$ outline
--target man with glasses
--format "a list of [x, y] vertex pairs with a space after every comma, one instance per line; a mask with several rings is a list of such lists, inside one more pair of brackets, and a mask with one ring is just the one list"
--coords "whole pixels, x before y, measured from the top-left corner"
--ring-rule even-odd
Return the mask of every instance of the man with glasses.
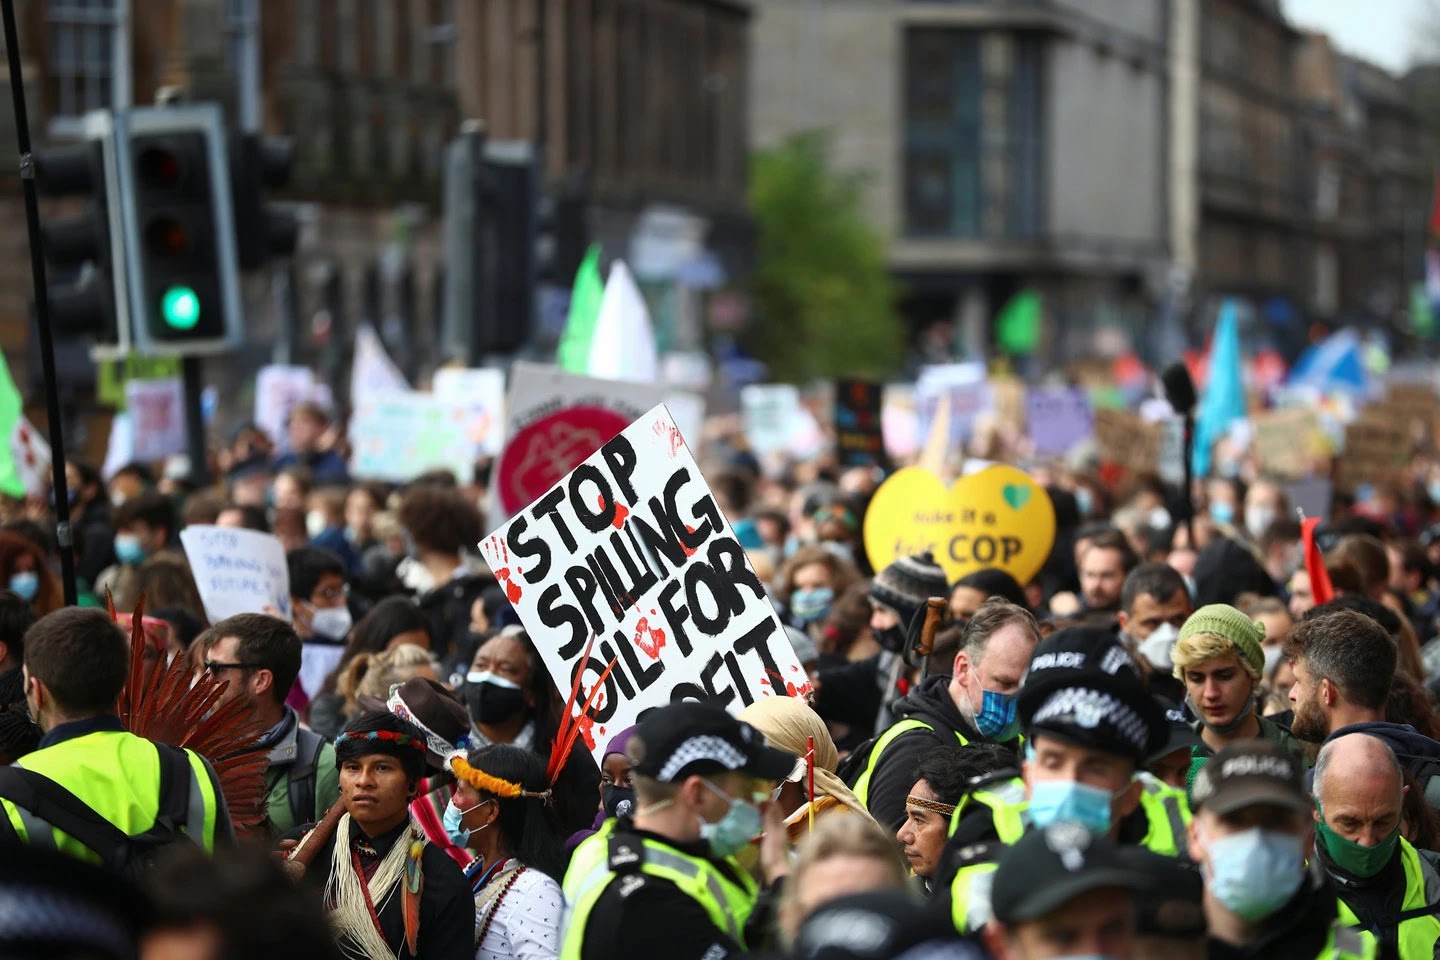
[[305, 709], [320, 691], [326, 679], [340, 663], [353, 620], [349, 606], [344, 561], [333, 551], [307, 545], [290, 551], [287, 560], [295, 630], [302, 642], [301, 663], [298, 675], [300, 690], [289, 702], [298, 709]]
[[256, 719], [267, 726], [256, 747], [269, 753], [267, 808], [271, 833], [277, 838], [302, 823], [319, 821], [338, 797], [339, 785], [334, 748], [318, 734], [301, 726], [296, 712], [284, 702], [301, 666], [301, 642], [295, 630], [284, 620], [261, 614], [240, 614], [218, 622], [199, 638], [204, 654], [204, 668], [218, 679], [228, 683], [218, 703], [241, 699], [253, 707]]

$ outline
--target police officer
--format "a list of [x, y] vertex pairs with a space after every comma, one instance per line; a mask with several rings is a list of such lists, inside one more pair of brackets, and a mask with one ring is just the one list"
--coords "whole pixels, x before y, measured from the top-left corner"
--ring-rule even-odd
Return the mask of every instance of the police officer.
[[1376, 938], [1384, 951], [1403, 960], [1429, 960], [1437, 954], [1440, 923], [1430, 905], [1440, 902], [1440, 875], [1400, 833], [1404, 785], [1399, 761], [1384, 740], [1362, 733], [1352, 733], [1327, 741], [1318, 754], [1314, 784], [1318, 860], [1334, 884], [1340, 898], [1340, 920], [1364, 931], [1366, 938]]
[[[29, 711], [45, 732], [39, 749], [23, 758], [24, 775], [8, 777], [0, 791], [0, 838], [53, 847], [86, 860], [114, 862], [115, 850], [98, 849], [115, 830], [129, 838], [152, 833], [161, 812], [166, 811], [180, 831], [207, 850], [233, 840], [233, 831], [216, 775], [205, 760], [191, 751], [162, 747], [127, 732], [114, 708], [128, 674], [130, 658], [126, 636], [103, 612], [92, 608], [63, 608], [44, 617], [28, 631], [25, 639], [24, 684]], [[114, 829], [87, 832], [88, 843], [50, 823], [59, 815], [56, 802], [26, 789], [33, 785], [50, 789], [43, 781], [60, 787]]]
[[1132, 659], [1111, 633], [1088, 627], [1059, 631], [1039, 644], [1019, 696], [1019, 710], [1028, 741], [1020, 778], [1001, 773], [993, 783], [977, 785], [956, 812], [939, 882], [950, 890], [952, 918], [960, 932], [974, 932], [990, 919], [989, 889], [998, 856], [1032, 825], [1043, 828], [1060, 821], [1073, 821], [1118, 843], [1135, 844], [1168, 856], [1183, 855], [1189, 812], [1183, 793], [1142, 772], [1142, 763], [1165, 741], [1168, 731], [1159, 706], [1145, 689]]
[[865, 766], [853, 784], [855, 794], [882, 826], [897, 831], [905, 819], [905, 799], [915, 781], [916, 766], [923, 755], [937, 745], [963, 746], [971, 742], [1016, 743], [1020, 730], [1015, 697], [1040, 634], [1037, 623], [1028, 610], [998, 598], [992, 598], [982, 605], [965, 629], [960, 651], [955, 655], [953, 677], [931, 677], [895, 705], [899, 720], [876, 739]]
[[1003, 854], [996, 872], [993, 892], [994, 916], [983, 931], [986, 944], [997, 960], [1059, 960], [1078, 956], [1130, 957], [1135, 939], [1135, 896], [1145, 879], [1122, 860], [1114, 844], [1077, 823], [1060, 821], [1028, 834]]
[[747, 922], [755, 908], [759, 889], [734, 857], [762, 830], [762, 805], [767, 808], [760, 860], [770, 881], [787, 872], [786, 833], [777, 808], [767, 800], [772, 787], [792, 770], [795, 757], [766, 745], [763, 735], [716, 705], [687, 702], [656, 709], [638, 725], [627, 746], [637, 798], [634, 817], [610, 821], [576, 848], [562, 886], [566, 904], [561, 953], [562, 960], [588, 960], [658, 956], [683, 960], [719, 960], [745, 951]]
[[1264, 739], [1231, 742], [1200, 768], [1191, 791], [1196, 815], [1190, 826], [1190, 851], [1200, 866], [1205, 882], [1205, 905], [1211, 960], [1305, 960], [1369, 958], [1377, 956], [1375, 946], [1339, 919], [1337, 897], [1318, 869], [1307, 869], [1305, 862], [1313, 843], [1312, 802], [1303, 789], [1301, 765], [1284, 746]]

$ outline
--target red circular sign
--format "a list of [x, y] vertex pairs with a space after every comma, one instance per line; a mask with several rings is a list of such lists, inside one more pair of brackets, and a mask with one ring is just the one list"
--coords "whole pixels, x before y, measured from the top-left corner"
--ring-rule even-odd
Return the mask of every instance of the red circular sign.
[[507, 515], [517, 514], [629, 425], [629, 420], [622, 414], [597, 406], [569, 407], [537, 420], [522, 428], [507, 444], [497, 470], [496, 479], [499, 501]]

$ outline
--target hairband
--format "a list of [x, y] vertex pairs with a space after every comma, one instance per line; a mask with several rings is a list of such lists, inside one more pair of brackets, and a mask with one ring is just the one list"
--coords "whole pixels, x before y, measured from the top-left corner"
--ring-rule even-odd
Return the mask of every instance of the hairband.
[[449, 758], [450, 766], [456, 777], [470, 784], [474, 789], [507, 799], [526, 797], [550, 801], [553, 790], [535, 791], [525, 790], [521, 784], [505, 780], [473, 767], [463, 755], [457, 754]]
[[387, 741], [392, 742], [398, 746], [412, 746], [422, 751], [425, 751], [425, 744], [419, 739], [411, 735], [387, 730], [364, 732], [346, 732], [337, 737], [334, 744], [336, 748], [349, 741], [367, 740], [372, 741]]
[[932, 811], [948, 816], [954, 813], [956, 806], [942, 803], [908, 794], [904, 801], [907, 806], [913, 806]]
[[465, 750], [469, 743], [468, 731], [462, 735], [453, 743], [437, 733], [417, 717], [404, 701], [397, 685], [386, 703], [387, 709], [394, 715], [409, 722], [423, 733], [429, 750], [438, 756], [443, 757], [457, 750]]

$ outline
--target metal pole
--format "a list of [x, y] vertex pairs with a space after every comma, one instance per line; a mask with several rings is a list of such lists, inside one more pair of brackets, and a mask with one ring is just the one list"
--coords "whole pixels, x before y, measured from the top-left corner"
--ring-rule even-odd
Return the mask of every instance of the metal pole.
[[3, 0], [3, 24], [14, 110], [21, 181], [24, 199], [34, 293], [36, 322], [44, 377], [50, 442], [52, 451], [52, 487], [54, 494], [56, 518], [56, 539], [60, 560], [65, 602], [68, 606], [77, 604], [73, 534], [69, 516], [68, 490], [65, 473], [65, 453], [60, 401], [55, 366], [53, 337], [50, 323], [47, 284], [32, 154], [24, 92], [21, 62], [13, 0]]
[[205, 432], [202, 408], [203, 377], [201, 357], [187, 355], [182, 357], [182, 378], [188, 453], [191, 463], [191, 480], [199, 487], [206, 487], [210, 482], [206, 451]]

